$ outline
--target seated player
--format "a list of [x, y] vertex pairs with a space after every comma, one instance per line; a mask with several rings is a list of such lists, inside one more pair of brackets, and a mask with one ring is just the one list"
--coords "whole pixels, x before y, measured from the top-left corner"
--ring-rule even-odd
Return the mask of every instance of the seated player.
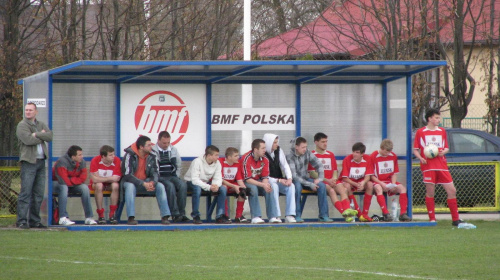
[[[341, 176], [337, 182], [338, 184], [342, 184], [347, 190], [349, 199], [353, 201], [355, 210], [358, 212], [358, 217], [361, 222], [371, 222], [372, 220], [368, 215], [373, 193], [373, 183], [369, 180], [373, 174], [373, 164], [372, 164], [369, 156], [365, 154], [366, 147], [362, 142], [357, 142], [352, 147], [352, 154], [347, 156], [343, 161]], [[354, 191], [361, 192], [365, 192], [363, 204], [363, 212], [360, 211], [358, 204], [354, 195]]]
[[[228, 147], [225, 152], [225, 158], [219, 158], [222, 168], [222, 185], [226, 186], [228, 190], [228, 194], [235, 193], [237, 197], [237, 202], [235, 218], [235, 223], [246, 223], [251, 222], [242, 215], [246, 196], [246, 188], [243, 182], [243, 178], [241, 173], [239, 161], [239, 150], [233, 147]], [[227, 209], [226, 207], [226, 216], [228, 216]]]
[[103, 190], [111, 191], [111, 201], [109, 215], [110, 223], [117, 224], [117, 220], [115, 219], [114, 215], [118, 207], [119, 189], [119, 183], [121, 176], [121, 162], [120, 158], [115, 156], [115, 151], [113, 147], [105, 145], [100, 148], [100, 155], [93, 158], [90, 165], [90, 182], [89, 186], [95, 191], [95, 196], [97, 212], [99, 218], [98, 221], [99, 224], [106, 224], [106, 220], [104, 216], [103, 199]]
[[[337, 184], [338, 176], [337, 164], [334, 153], [327, 150], [328, 138], [326, 134], [320, 132], [315, 134], [314, 138], [315, 148], [312, 152], [321, 162], [323, 164], [324, 172], [324, 179], [323, 181], [326, 186], [326, 191], [335, 207], [345, 219], [347, 223], [354, 221], [353, 215], [354, 217], [359, 213], [355, 210], [351, 209], [348, 197], [347, 191], [342, 184]], [[312, 176], [310, 177], [318, 177], [312, 165], [309, 164], [308, 170]], [[340, 195], [340, 201], [337, 196], [337, 195]]]
[[[407, 214], [407, 207], [408, 203], [406, 187], [404, 187], [401, 183], [397, 182], [397, 174], [399, 170], [396, 154], [392, 152], [393, 147], [393, 143], [390, 139], [385, 139], [381, 142], [380, 149], [381, 150], [375, 151], [371, 154], [371, 160], [374, 165], [374, 175], [370, 176], [374, 184], [374, 189], [377, 196], [377, 200], [380, 205], [386, 204], [383, 192], [386, 192], [390, 195], [400, 193], [399, 200], [401, 209], [401, 213], [399, 217], [399, 221], [411, 221], [411, 218]], [[393, 220], [387, 209], [381, 206], [385, 221]]]

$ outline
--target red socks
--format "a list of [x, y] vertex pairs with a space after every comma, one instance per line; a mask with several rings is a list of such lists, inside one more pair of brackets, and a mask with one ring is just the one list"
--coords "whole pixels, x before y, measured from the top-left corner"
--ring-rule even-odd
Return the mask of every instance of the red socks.
[[426, 195], [425, 200], [427, 209], [429, 218], [430, 221], [434, 221], [436, 220], [435, 215], [435, 205], [434, 198], [428, 197]]
[[241, 217], [243, 212], [244, 206], [245, 201], [243, 200], [244, 201], [239, 201], [237, 200], [236, 214], [236, 218], [237, 218]]
[[[114, 215], [118, 207], [118, 205], [110, 205], [110, 214], [109, 212], [110, 218], [113, 217], [114, 217]], [[102, 210], [104, 210], [103, 208]]]
[[345, 211], [341, 202], [340, 201], [336, 201], [334, 205], [335, 207], [339, 212], [341, 214]]
[[99, 218], [104, 218], [104, 208], [100, 208], [102, 209], [96, 209], [96, 213], [97, 212]]
[[384, 195], [377, 195], [376, 197], [378, 204], [379, 204], [383, 214], [387, 214], [390, 212], [387, 209], [386, 201]]
[[460, 219], [459, 218], [457, 202], [456, 198], [452, 198], [454, 199], [448, 199], [447, 202], [452, 217], [452, 221], [456, 221]]
[[[368, 211], [369, 211], [372, 199], [372, 195], [365, 194], [364, 197], [363, 204], [364, 202], [363, 212], [362, 214], [366, 216], [368, 215]], [[359, 211], [358, 212], [359, 214]]]
[[350, 204], [349, 199], [345, 199], [341, 201], [342, 205], [342, 207], [344, 210], [344, 211], [348, 209], [350, 209]]
[[401, 193], [399, 196], [400, 209], [400, 213], [402, 214], [407, 213], [408, 202], [408, 198], [406, 193]]
[[354, 210], [357, 210], [358, 212], [358, 216], [362, 215], [361, 214], [361, 210], [360, 212], [359, 206], [354, 195], [349, 195], [349, 197], [348, 197], [350, 201], [353, 201], [354, 206]]

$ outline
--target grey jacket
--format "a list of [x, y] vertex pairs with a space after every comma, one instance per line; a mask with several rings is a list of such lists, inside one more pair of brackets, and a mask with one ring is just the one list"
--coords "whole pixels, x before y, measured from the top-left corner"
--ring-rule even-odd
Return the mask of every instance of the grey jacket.
[[144, 181], [134, 176], [138, 165], [139, 157], [134, 150], [130, 147], [125, 149], [125, 155], [122, 161], [121, 169], [122, 171], [122, 178], [120, 182], [123, 183], [128, 182], [133, 183], [136, 187], [141, 185], [145, 182], [153, 181], [156, 184], [158, 181], [159, 173], [156, 156], [152, 153], [147, 157], [146, 162], [146, 174], [147, 178]]
[[292, 174], [292, 178], [299, 181], [303, 186], [312, 187], [314, 184], [308, 181], [309, 175], [307, 170], [309, 162], [315, 169], [318, 173], [318, 178], [321, 183], [324, 179], [324, 170], [323, 166], [321, 162], [313, 153], [308, 150], [306, 150], [305, 154], [300, 156], [296, 154], [295, 147], [296, 137], [290, 141], [291, 147], [290, 154], [287, 154], [287, 160], [289, 164]]
[[[179, 177], [180, 179], [182, 168], [182, 161], [179, 153], [176, 147], [170, 145], [171, 151], [171, 162], [173, 163], [177, 177]], [[158, 162], [160, 158], [159, 149], [158, 144], [154, 145], [152, 149], [152, 153], [156, 156]], [[157, 162], [158, 167], [159, 167], [159, 163]]]
[[[34, 164], [36, 163], [37, 153], [37, 145], [41, 144], [45, 155], [48, 159], [48, 150], [47, 146], [45, 142], [50, 142], [53, 138], [53, 134], [46, 124], [40, 121], [36, 120], [36, 118], [34, 122], [24, 119], [17, 124], [16, 134], [18, 138], [19, 151], [20, 155], [20, 161], [25, 161]], [[31, 135], [36, 132], [36, 137]], [[45, 130], [45, 133], [40, 131]]]

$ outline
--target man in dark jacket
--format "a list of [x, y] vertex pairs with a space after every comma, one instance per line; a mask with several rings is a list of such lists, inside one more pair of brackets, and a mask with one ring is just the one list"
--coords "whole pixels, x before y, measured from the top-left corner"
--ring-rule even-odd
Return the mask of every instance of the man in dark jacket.
[[57, 161], [53, 169], [53, 178], [54, 192], [58, 193], [59, 213], [59, 224], [67, 226], [75, 223], [70, 220], [66, 209], [68, 193], [80, 193], [86, 219], [85, 220], [85, 225], [93, 225], [97, 224], [95, 220], [93, 220], [92, 208], [90, 196], [90, 192], [88, 186], [85, 182], [88, 174], [81, 147], [74, 145], [68, 149], [66, 154]]
[[122, 179], [121, 184], [127, 209], [128, 225], [137, 225], [135, 218], [135, 197], [137, 192], [150, 193], [155, 194], [160, 209], [161, 219], [161, 223], [166, 225], [170, 223], [168, 220], [171, 214], [164, 185], [158, 181], [159, 171], [156, 156], [151, 153], [153, 145], [150, 138], [146, 136], [140, 136], [135, 143], [125, 149], [125, 155], [122, 161]]
[[46, 143], [52, 141], [53, 134], [46, 124], [36, 119], [38, 111], [35, 103], [28, 103], [25, 107], [25, 118], [17, 125], [16, 134], [18, 139], [21, 165], [21, 188], [18, 200], [17, 211], [17, 219], [16, 226], [23, 229], [29, 229], [30, 227], [39, 228], [47, 228], [41, 223], [41, 219], [39, 213], [45, 190], [46, 172], [46, 163], [45, 159], [48, 158], [48, 151]]

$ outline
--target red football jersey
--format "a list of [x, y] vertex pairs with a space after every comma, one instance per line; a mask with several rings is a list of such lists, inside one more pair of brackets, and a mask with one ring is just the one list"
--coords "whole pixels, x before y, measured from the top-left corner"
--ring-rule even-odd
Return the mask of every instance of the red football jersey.
[[243, 180], [240, 168], [241, 166], [239, 162], [232, 165], [229, 165], [225, 159], [226, 158], [219, 158], [221, 165], [222, 178], [230, 183], [235, 184], [237, 184], [237, 180]]
[[[334, 171], [338, 170], [337, 168], [337, 164], [334, 153], [327, 151], [326, 150], [324, 154], [320, 154], [313, 150], [312, 153], [320, 160], [323, 165], [324, 171], [324, 177], [327, 179], [332, 179]], [[309, 163], [308, 166], [308, 171], [315, 171], [314, 167]]]
[[421, 171], [438, 170], [448, 170], [447, 162], [445, 156], [442, 157], [438, 156], [432, 159], [427, 159], [424, 154], [424, 148], [429, 144], [433, 144], [437, 146], [440, 151], [448, 147], [447, 135], [444, 128], [437, 127], [435, 130], [431, 130], [426, 127], [421, 127], [423, 128], [418, 129], [415, 136], [414, 149], [419, 149], [420, 155], [424, 158], [426, 158], [427, 164], [421, 164]]
[[359, 163], [354, 161], [352, 154], [343, 159], [342, 170], [340, 178], [349, 178], [355, 182], [359, 182], [363, 181], [363, 180], [366, 175], [374, 175], [374, 170], [372, 162], [371, 164], [370, 156], [364, 153], [362, 159]]
[[[114, 175], [117, 176], [122, 176], [121, 169], [121, 161], [119, 157], [115, 156], [112, 164], [108, 166], [103, 163], [101, 155], [95, 157], [91, 160], [90, 169], [90, 173], [95, 173], [97, 172], [99, 176], [104, 177], [110, 177]], [[90, 182], [89, 186], [92, 186], [93, 183], [91, 179]]]
[[242, 176], [244, 180], [250, 179], [251, 178], [256, 180], [267, 179], [269, 176], [269, 162], [266, 157], [262, 157], [257, 160], [257, 162], [254, 158], [253, 153], [254, 152], [250, 151], [244, 154], [240, 160], [241, 166]]
[[378, 150], [372, 153], [370, 157], [372, 162], [374, 166], [374, 173], [380, 181], [390, 181], [393, 174], [399, 173], [399, 169], [398, 165], [397, 156], [391, 151], [388, 156], [382, 156]]

